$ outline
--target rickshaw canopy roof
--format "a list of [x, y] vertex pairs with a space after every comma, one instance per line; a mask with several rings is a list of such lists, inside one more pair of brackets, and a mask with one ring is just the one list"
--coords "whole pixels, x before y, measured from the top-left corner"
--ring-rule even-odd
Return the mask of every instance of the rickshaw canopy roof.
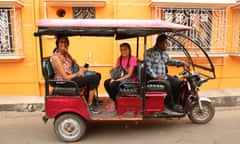
[[63, 35], [72, 36], [76, 35], [83, 36], [116, 36], [116, 39], [122, 39], [135, 37], [140, 36], [144, 36], [161, 33], [162, 32], [174, 32], [183, 31], [191, 29], [191, 27], [179, 24], [172, 23], [160, 20], [146, 19], [40, 19], [37, 24], [38, 30], [35, 34], [35, 36], [46, 35]]

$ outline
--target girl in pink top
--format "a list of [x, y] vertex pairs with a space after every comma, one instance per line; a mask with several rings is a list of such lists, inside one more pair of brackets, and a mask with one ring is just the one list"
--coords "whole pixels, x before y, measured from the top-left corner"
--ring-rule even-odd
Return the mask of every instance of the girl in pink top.
[[120, 45], [120, 49], [121, 55], [117, 60], [116, 66], [122, 66], [126, 69], [128, 73], [122, 77], [118, 78], [119, 79], [114, 80], [110, 78], [110, 79], [105, 80], [104, 85], [104, 86], [106, 90], [109, 95], [109, 96], [112, 100], [112, 102], [106, 106], [106, 110], [107, 108], [109, 112], [113, 112], [115, 110], [115, 106], [116, 96], [118, 92], [119, 86], [122, 80], [129, 78], [133, 79], [135, 82], [136, 78], [136, 73], [135, 75], [134, 70], [137, 65], [137, 59], [136, 57], [131, 55], [131, 48], [129, 44], [127, 43], [123, 43]]
[[[131, 56], [131, 54], [129, 56], [128, 51], [130, 50], [126, 49], [119, 49], [121, 50], [121, 54], [122, 54], [117, 60], [116, 67], [121, 66], [122, 66], [127, 70], [128, 74], [119, 79], [118, 80], [118, 81], [121, 80], [128, 78], [130, 78], [134, 80], [135, 82], [136, 80], [136, 74], [134, 73], [134, 69], [137, 65], [137, 58], [135, 56]], [[131, 51], [129, 52], [131, 53]], [[124, 56], [125, 55], [127, 56]]]

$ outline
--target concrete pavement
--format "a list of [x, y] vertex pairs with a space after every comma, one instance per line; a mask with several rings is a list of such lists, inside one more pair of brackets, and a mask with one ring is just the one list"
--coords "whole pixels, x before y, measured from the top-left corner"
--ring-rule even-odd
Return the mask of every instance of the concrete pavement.
[[218, 107], [235, 106], [240, 106], [240, 88], [233, 88], [235, 89], [231, 88], [233, 89], [224, 89], [208, 90], [204, 90], [200, 91], [200, 96], [202, 97], [206, 97], [210, 98], [215, 106]]
[[[0, 111], [30, 111], [28, 112], [35, 111], [42, 111], [44, 108], [44, 96], [0, 96]], [[236, 106], [240, 106], [240, 88], [237, 88], [233, 89], [225, 89], [207, 90], [203, 90], [199, 93], [201, 97], [207, 97], [211, 99], [213, 103], [216, 107], [223, 107]]]

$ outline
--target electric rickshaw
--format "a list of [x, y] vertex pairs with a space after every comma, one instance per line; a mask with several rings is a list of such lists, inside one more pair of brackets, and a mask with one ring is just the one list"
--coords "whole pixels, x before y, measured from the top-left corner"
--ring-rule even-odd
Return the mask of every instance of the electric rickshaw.
[[[187, 116], [193, 123], [204, 124], [208, 122], [214, 117], [215, 111], [210, 99], [198, 96], [199, 87], [208, 80], [215, 79], [215, 71], [214, 66], [207, 53], [207, 50], [202, 48], [199, 43], [189, 38], [192, 28], [187, 26], [172, 23], [159, 20], [133, 19], [44, 19], [40, 19], [37, 24], [37, 30], [33, 35], [39, 38], [39, 46], [42, 70], [45, 81], [45, 115], [43, 119], [45, 123], [49, 119], [54, 119], [54, 129], [55, 133], [60, 140], [68, 142], [78, 141], [82, 138], [86, 130], [88, 121], [99, 121], [103, 120], [116, 121], [138, 121], [147, 119], [170, 118], [179, 118]], [[91, 37], [111, 37], [116, 40], [130, 39], [136, 39], [137, 53], [138, 57], [139, 45], [143, 43], [144, 53], [143, 59], [136, 68], [137, 77], [137, 81], [126, 87], [121, 83], [116, 102], [116, 112], [113, 116], [104, 110], [104, 105], [99, 104], [99, 108], [103, 107], [102, 113], [98, 114], [91, 113], [87, 104], [84, 92], [84, 88], [80, 88], [72, 81], [58, 81], [53, 79], [54, 73], [48, 56], [43, 55], [43, 41], [42, 37], [51, 35], [63, 35], [73, 37], [82, 37], [86, 36]], [[183, 107], [184, 111], [180, 113], [170, 111], [165, 108], [164, 100], [168, 95], [165, 89], [165, 85], [160, 81], [147, 81], [146, 78], [145, 66], [146, 64], [144, 60], [147, 48], [147, 38], [162, 33], [168, 34], [169, 47], [177, 54], [181, 53], [182, 59], [190, 65], [187, 67], [183, 67], [177, 76], [181, 82], [178, 92], [179, 98], [174, 101]], [[68, 82], [68, 86], [63, 86]], [[140, 37], [143, 42], [140, 42]]]

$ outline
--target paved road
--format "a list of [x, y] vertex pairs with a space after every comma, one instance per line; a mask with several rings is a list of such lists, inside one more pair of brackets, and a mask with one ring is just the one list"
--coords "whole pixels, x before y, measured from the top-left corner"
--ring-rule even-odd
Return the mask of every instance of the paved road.
[[[135, 122], [89, 122], [87, 131], [82, 140], [75, 143], [84, 144], [154, 144], [223, 144], [228, 144], [226, 143], [236, 144], [240, 144], [240, 108], [236, 108], [232, 109], [218, 109], [213, 120], [207, 124], [201, 125], [191, 123], [187, 117], [179, 120], [178, 119], [168, 120], [164, 119], [158, 120], [151, 120]], [[0, 144], [58, 144], [65, 143], [58, 141], [53, 130], [52, 119], [45, 125], [41, 120], [42, 113], [38, 112], [29, 113], [29, 112], [24, 113], [16, 112], [0, 112]]]

